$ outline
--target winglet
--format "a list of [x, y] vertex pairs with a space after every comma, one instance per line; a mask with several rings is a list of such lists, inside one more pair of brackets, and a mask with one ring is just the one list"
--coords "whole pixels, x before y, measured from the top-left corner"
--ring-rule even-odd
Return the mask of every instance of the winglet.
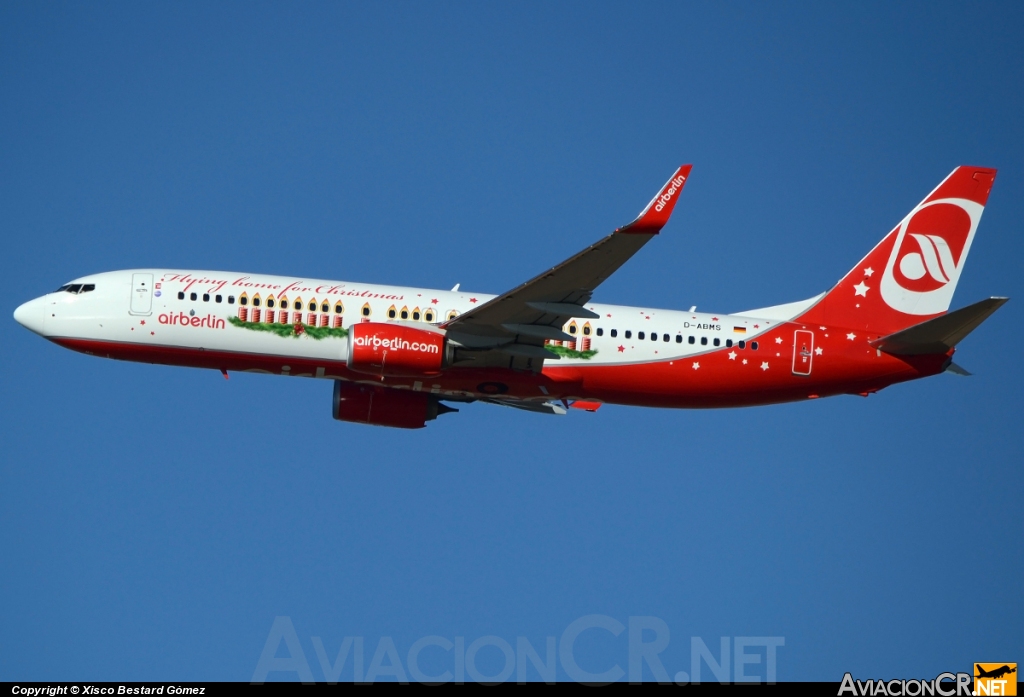
[[616, 230], [617, 233], [644, 234], [657, 234], [668, 221], [673, 210], [678, 196], [691, 172], [692, 165], [682, 165], [674, 174], [634, 221], [627, 225]]

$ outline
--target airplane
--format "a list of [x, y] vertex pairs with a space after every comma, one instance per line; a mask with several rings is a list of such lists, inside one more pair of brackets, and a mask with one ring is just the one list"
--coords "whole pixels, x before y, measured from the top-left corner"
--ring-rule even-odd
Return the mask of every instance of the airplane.
[[333, 381], [332, 417], [341, 421], [400, 428], [419, 429], [457, 404], [476, 401], [548, 414], [596, 410], [603, 404], [672, 408], [740, 407], [807, 400], [842, 394], [867, 396], [890, 385], [948, 371], [969, 374], [951, 361], [957, 344], [1008, 299], [994, 296], [952, 312], [947, 312], [997, 172], [993, 169], [960, 166], [949, 175], [830, 290], [803, 301], [729, 314], [608, 305], [590, 301], [599, 285], [657, 235], [667, 223], [693, 167], [680, 166], [635, 220], [570, 258], [501, 295], [392, 286], [243, 273], [150, 268], [110, 272], [81, 277], [18, 307], [13, 317], [26, 328], [63, 347], [94, 356], [149, 363], [233, 371], [309, 377]]

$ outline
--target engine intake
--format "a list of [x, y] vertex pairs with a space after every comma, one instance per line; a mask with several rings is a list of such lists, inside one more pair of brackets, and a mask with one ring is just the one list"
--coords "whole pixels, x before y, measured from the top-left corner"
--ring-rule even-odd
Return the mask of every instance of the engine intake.
[[439, 374], [450, 362], [450, 349], [443, 331], [389, 323], [368, 323], [353, 324], [349, 332], [348, 357], [348, 368], [354, 371], [373, 375], [391, 377], [429, 377]]
[[440, 414], [459, 411], [439, 402], [437, 398], [427, 393], [407, 391], [335, 380], [334, 387], [332, 416], [336, 420], [390, 427], [410, 429], [424, 428], [427, 421], [433, 420]]

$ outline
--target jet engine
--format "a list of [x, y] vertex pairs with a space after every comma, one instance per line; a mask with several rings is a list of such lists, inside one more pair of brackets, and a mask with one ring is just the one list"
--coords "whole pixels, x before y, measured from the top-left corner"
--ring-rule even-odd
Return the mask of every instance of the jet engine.
[[393, 323], [376, 323], [369, 322], [354, 324], [349, 331], [348, 356], [348, 368], [353, 371], [384, 377], [429, 377], [439, 374], [450, 362], [451, 349], [442, 330], [414, 327]]
[[400, 390], [336, 380], [334, 384], [333, 403], [333, 418], [337, 420], [382, 426], [411, 429], [423, 428], [427, 421], [433, 420], [440, 414], [459, 411], [441, 403], [436, 397], [428, 393]]

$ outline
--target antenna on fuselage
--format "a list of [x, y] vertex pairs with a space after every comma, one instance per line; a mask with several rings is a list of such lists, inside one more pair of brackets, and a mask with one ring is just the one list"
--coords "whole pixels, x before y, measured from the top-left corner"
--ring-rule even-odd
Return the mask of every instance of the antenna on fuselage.
[[452, 292], [458, 291], [459, 287], [460, 287], [460, 283], [458, 283], [452, 288]]

